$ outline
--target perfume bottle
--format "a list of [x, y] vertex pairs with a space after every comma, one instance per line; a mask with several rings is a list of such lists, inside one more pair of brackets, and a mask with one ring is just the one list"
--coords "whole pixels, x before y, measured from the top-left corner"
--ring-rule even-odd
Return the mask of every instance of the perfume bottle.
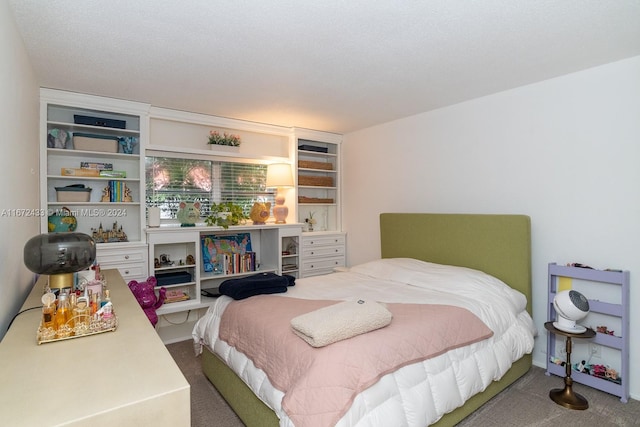
[[103, 307], [109, 302], [111, 302], [110, 298], [110, 294], [108, 289], [105, 289], [104, 292], [104, 297], [101, 299], [100, 306]]
[[87, 297], [78, 297], [75, 308], [73, 310], [74, 320], [75, 322], [74, 329], [77, 335], [80, 334], [86, 333], [89, 331], [90, 319], [90, 314], [89, 303]]
[[55, 303], [56, 299], [55, 295], [49, 290], [44, 293], [41, 298], [41, 301], [43, 305], [42, 312], [42, 329], [49, 328], [54, 330], [56, 326], [55, 321], [55, 311], [56, 307]]
[[69, 297], [69, 304], [71, 313], [70, 316], [69, 320], [67, 322], [68, 326], [72, 329], [74, 328], [75, 324], [74, 310], [76, 306], [77, 302], [77, 294], [74, 292], [72, 292]]
[[44, 305], [42, 311], [43, 316], [42, 321], [42, 327], [47, 328], [56, 329], [55, 316], [55, 305], [50, 303], [51, 304]]
[[91, 293], [90, 302], [90, 314], [93, 316], [97, 311], [99, 307], [98, 304], [98, 294], [96, 293]]
[[56, 325], [57, 337], [62, 338], [67, 337], [71, 335], [72, 329], [68, 322], [72, 316], [68, 295], [65, 291], [59, 295], [58, 300], [58, 304], [55, 321]]

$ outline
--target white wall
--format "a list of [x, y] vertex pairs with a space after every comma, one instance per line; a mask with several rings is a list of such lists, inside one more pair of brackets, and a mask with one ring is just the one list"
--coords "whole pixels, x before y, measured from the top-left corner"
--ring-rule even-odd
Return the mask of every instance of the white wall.
[[23, 264], [23, 247], [28, 239], [39, 233], [39, 223], [36, 217], [25, 218], [17, 216], [15, 209], [35, 209], [39, 208], [38, 183], [39, 176], [38, 155], [39, 104], [38, 85], [21, 39], [15, 26], [14, 19], [6, 0], [0, 0], [0, 79], [0, 129], [2, 129], [0, 164], [0, 174], [2, 178], [0, 188], [0, 298], [0, 339], [4, 336], [9, 322], [22, 305], [26, 296], [33, 283], [33, 275]]
[[[640, 303], [640, 114], [640, 56], [500, 93], [348, 134], [343, 145], [344, 224], [348, 235], [348, 263], [352, 265], [380, 257], [378, 215], [382, 212], [511, 213], [530, 215], [532, 222], [533, 306], [535, 322], [540, 332], [534, 352], [534, 364], [544, 366], [546, 362], [546, 295], [548, 262], [580, 262], [599, 268], [618, 268], [631, 270], [631, 308]], [[640, 312], [632, 309], [631, 324], [631, 361], [640, 360], [640, 339]], [[640, 366], [632, 363], [630, 387], [633, 398], [640, 399]]]

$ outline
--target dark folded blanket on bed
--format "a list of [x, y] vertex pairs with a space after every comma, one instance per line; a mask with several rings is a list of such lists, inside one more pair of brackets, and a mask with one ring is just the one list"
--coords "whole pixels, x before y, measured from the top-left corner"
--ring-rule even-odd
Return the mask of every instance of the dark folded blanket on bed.
[[295, 277], [290, 275], [278, 275], [274, 273], [261, 273], [237, 279], [230, 279], [226, 280], [220, 284], [219, 289], [220, 294], [228, 296], [236, 300], [244, 299], [255, 295], [266, 294], [283, 293], [287, 291], [287, 286], [295, 286]]

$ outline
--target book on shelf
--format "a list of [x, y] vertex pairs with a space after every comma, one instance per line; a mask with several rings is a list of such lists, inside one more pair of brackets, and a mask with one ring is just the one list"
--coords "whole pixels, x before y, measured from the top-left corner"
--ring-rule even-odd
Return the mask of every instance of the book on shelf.
[[111, 163], [97, 162], [91, 162], [84, 161], [80, 162], [80, 168], [85, 169], [95, 169], [101, 171], [112, 171], [113, 169], [113, 164]]
[[175, 289], [167, 289], [166, 292], [165, 303], [170, 303], [183, 301], [188, 300], [190, 299], [189, 295], [184, 292], [183, 290]]
[[95, 177], [99, 177], [101, 172], [97, 169], [79, 168], [72, 168], [63, 167], [61, 170], [61, 176], [76, 176]]
[[256, 271], [256, 256], [255, 252], [247, 252], [243, 254], [235, 253], [222, 253], [217, 256], [216, 262], [219, 263], [218, 268], [227, 275], [236, 274]]
[[235, 233], [237, 234], [214, 235], [201, 235], [201, 244], [203, 263], [203, 268], [205, 272], [216, 274], [233, 274], [256, 271], [257, 267], [256, 253], [252, 251], [250, 233]]
[[110, 170], [100, 170], [99, 175], [101, 177], [125, 178], [127, 177], [127, 175], [126, 171]]
[[130, 192], [126, 185], [124, 181], [112, 180], [108, 180], [109, 196], [109, 202], [130, 202]]

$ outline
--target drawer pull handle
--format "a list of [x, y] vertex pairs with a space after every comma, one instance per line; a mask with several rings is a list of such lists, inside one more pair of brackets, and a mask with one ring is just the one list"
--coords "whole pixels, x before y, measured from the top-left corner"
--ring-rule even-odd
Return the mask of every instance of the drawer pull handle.
[[129, 259], [129, 255], [125, 255], [124, 259], [125, 258], [127, 261]]
[[312, 250], [311, 255], [314, 255], [314, 252]]
[[127, 270], [125, 270], [125, 274], [128, 275], [129, 273], [129, 271]]

